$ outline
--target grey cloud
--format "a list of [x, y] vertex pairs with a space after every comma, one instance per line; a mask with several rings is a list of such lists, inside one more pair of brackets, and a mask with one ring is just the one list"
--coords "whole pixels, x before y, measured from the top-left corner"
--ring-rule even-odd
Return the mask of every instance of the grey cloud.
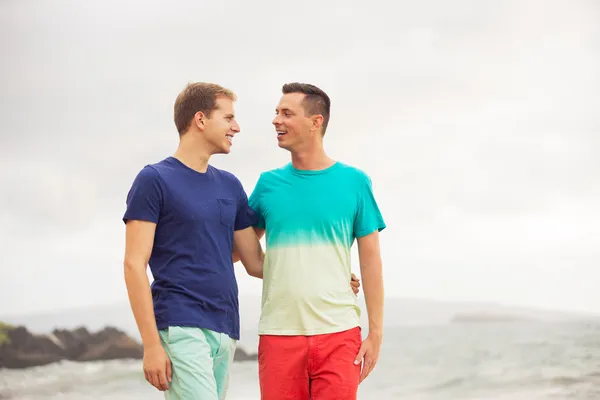
[[[563, 302], [574, 309], [600, 304], [587, 282], [597, 280], [598, 242], [600, 164], [595, 156], [600, 148], [600, 24], [600, 7], [594, 2], [484, 2], [463, 0], [456, 2], [306, 2], [299, 8], [280, 2], [181, 3], [108, 1], [85, 4], [73, 0], [59, 2], [7, 1], [0, 6], [0, 47], [3, 51], [0, 131], [1, 239], [8, 249], [0, 257], [0, 302], [18, 310], [58, 307], [74, 301], [105, 302], [124, 298], [121, 270], [123, 227], [120, 220], [128, 187], [141, 167], [171, 154], [178, 142], [171, 115], [174, 98], [189, 80], [216, 81], [238, 92], [237, 114], [242, 127], [231, 155], [214, 157], [214, 164], [236, 173], [250, 192], [260, 172], [287, 162], [289, 154], [277, 148], [271, 121], [284, 81], [307, 80], [323, 86], [333, 98], [333, 115], [326, 138], [326, 148], [336, 158], [361, 167], [370, 174], [389, 228], [381, 237], [388, 282], [401, 293], [425, 297], [497, 300], [554, 306], [561, 285], [567, 287]], [[240, 290], [258, 292], [257, 283], [240, 275]], [[98, 284], [89, 290], [88, 280]]]

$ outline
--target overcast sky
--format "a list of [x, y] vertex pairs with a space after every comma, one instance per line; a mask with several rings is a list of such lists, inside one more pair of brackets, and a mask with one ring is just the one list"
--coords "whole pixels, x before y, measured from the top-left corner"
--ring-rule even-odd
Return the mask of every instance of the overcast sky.
[[[370, 175], [388, 227], [381, 235], [387, 295], [452, 300], [490, 301], [518, 305], [600, 312], [600, 5], [595, 1], [367, 1], [213, 1], [53, 1], [7, 0], [0, 2], [0, 187], [0, 315], [127, 301], [122, 269], [124, 226], [121, 220], [127, 192], [139, 169], [174, 153], [178, 138], [172, 119], [173, 101], [188, 81], [212, 81], [233, 89], [239, 96], [236, 108], [241, 129], [230, 155], [214, 157], [213, 164], [237, 174], [250, 194], [260, 172], [287, 163], [290, 154], [278, 148], [271, 122], [283, 82], [306, 81], [322, 87], [332, 97], [332, 115], [325, 146], [332, 157], [363, 169]], [[239, 264], [238, 275], [241, 294], [259, 294], [261, 281], [247, 277]]]

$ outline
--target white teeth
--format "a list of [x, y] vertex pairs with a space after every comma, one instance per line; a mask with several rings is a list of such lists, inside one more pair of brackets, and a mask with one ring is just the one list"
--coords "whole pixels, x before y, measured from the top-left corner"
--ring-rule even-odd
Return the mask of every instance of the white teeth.
[[229, 135], [226, 135], [227, 140], [228, 140], [231, 144], [233, 140], [233, 136]]

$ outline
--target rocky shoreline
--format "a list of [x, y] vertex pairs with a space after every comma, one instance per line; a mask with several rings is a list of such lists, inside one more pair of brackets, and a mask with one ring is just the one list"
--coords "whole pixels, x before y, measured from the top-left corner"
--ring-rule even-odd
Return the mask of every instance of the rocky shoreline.
[[[107, 327], [97, 332], [89, 332], [84, 326], [73, 330], [56, 329], [49, 334], [34, 334], [30, 332], [23, 326], [14, 327], [0, 322], [0, 368], [19, 369], [45, 365], [65, 360], [81, 362], [114, 360], [123, 359], [143, 359], [143, 349], [142, 345], [122, 331], [114, 327]], [[243, 349], [237, 348], [235, 355], [234, 362], [255, 361], [257, 358], [256, 354], [248, 354]]]

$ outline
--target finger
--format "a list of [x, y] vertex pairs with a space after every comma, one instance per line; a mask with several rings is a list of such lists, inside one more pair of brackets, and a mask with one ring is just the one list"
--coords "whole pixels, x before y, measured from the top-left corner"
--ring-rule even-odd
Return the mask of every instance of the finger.
[[361, 382], [369, 375], [371, 368], [371, 358], [367, 356], [366, 356], [364, 361], [363, 366], [360, 377], [359, 383], [363, 383]]
[[359, 380], [359, 384], [363, 382], [366, 376], [367, 370], [367, 366], [366, 361], [365, 361], [362, 368]]
[[370, 368], [371, 360], [370, 354], [368, 353], [366, 353], [364, 358], [363, 367], [361, 372], [360, 381], [361, 382], [368, 376]]
[[363, 368], [362, 374], [360, 381], [361, 382], [368, 377], [373, 370], [377, 361], [368, 355], [365, 358], [365, 365]]
[[172, 364], [170, 360], [167, 360], [166, 373], [168, 382], [172, 382]]
[[148, 372], [144, 371], [144, 374], [146, 381], [150, 383], [151, 385], [152, 383], [149, 373], [148, 375]]
[[354, 364], [356, 365], [360, 364], [366, 352], [366, 348], [363, 343], [361, 346], [359, 351], [355, 359]]
[[162, 391], [166, 391], [168, 388], [167, 378], [166, 373], [166, 368], [160, 371], [159, 371], [157, 376], [158, 378], [159, 389]]
[[159, 389], [155, 373], [149, 372], [148, 375], [149, 381], [155, 388]]
[[162, 391], [160, 380], [160, 373], [158, 372], [154, 372], [152, 375], [153, 384], [158, 390]]

